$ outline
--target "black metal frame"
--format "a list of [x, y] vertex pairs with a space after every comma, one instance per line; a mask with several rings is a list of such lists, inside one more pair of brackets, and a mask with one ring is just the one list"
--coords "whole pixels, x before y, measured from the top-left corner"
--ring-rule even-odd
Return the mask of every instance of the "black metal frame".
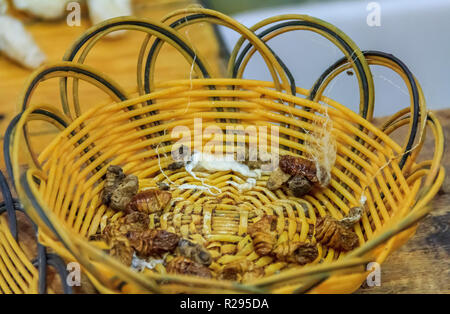
[[[60, 277], [64, 294], [72, 294], [72, 288], [67, 284], [66, 279], [68, 275], [65, 264], [61, 257], [53, 253], [47, 253], [47, 248], [37, 241], [37, 257], [31, 262], [38, 270], [38, 294], [45, 294], [47, 290], [47, 284], [46, 279], [47, 271], [47, 267], [50, 266], [57, 270]], [[0, 204], [0, 215], [6, 213], [8, 220], [9, 229], [14, 239], [18, 242], [18, 229], [16, 211], [23, 213], [29, 220], [32, 225], [37, 237], [37, 227], [25, 212], [18, 200], [13, 198], [5, 177], [0, 170], [0, 187], [4, 200]]]

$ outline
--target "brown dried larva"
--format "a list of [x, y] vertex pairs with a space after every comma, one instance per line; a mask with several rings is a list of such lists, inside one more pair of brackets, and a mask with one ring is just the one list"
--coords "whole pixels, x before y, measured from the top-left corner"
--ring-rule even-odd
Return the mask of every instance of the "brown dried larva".
[[108, 224], [103, 231], [102, 238], [109, 243], [111, 243], [118, 239], [126, 237], [127, 233], [132, 232], [144, 231], [148, 229], [149, 222], [149, 218], [146, 214], [138, 212], [134, 212], [120, 218], [115, 221]]
[[310, 182], [315, 183], [319, 182], [317, 175], [317, 170], [314, 162], [301, 157], [299, 157], [288, 155], [280, 156], [279, 165], [280, 168], [283, 172], [292, 176], [299, 176], [306, 177]]
[[104, 240], [111, 246], [110, 255], [116, 258], [127, 266], [131, 266], [132, 257], [134, 253], [134, 249], [131, 245], [127, 236], [131, 232], [141, 232], [148, 229], [149, 219], [148, 215], [138, 212], [134, 212], [118, 219], [115, 221], [108, 224], [105, 228], [102, 234], [98, 236], [95, 240]]
[[176, 274], [189, 275], [197, 276], [207, 278], [211, 278], [212, 276], [210, 269], [183, 256], [178, 256], [180, 257], [176, 257], [169, 262], [166, 267], [167, 272]]
[[134, 196], [127, 206], [127, 212], [136, 211], [144, 212], [150, 214], [156, 213], [161, 211], [168, 205], [171, 200], [172, 196], [170, 192], [156, 189], [152, 189], [140, 193]]
[[101, 198], [103, 203], [107, 205], [109, 205], [113, 191], [115, 190], [125, 177], [125, 175], [123, 172], [122, 168], [119, 166], [112, 165], [107, 168], [106, 177], [102, 194]]
[[134, 249], [125, 241], [115, 241], [115, 242], [112, 246], [110, 251], [110, 255], [118, 260], [122, 263], [127, 266], [131, 266], [134, 253]]
[[210, 252], [202, 246], [191, 241], [186, 239], [180, 239], [178, 245], [177, 250], [181, 255], [186, 257], [194, 261], [203, 265], [208, 266], [212, 263], [212, 259]]
[[114, 210], [121, 211], [125, 210], [131, 199], [135, 196], [138, 191], [139, 187], [139, 182], [137, 177], [133, 175], [127, 175], [117, 187], [113, 191], [111, 196], [110, 201], [109, 207]]
[[248, 233], [251, 237], [253, 241], [253, 245], [256, 253], [261, 256], [268, 255], [272, 250], [275, 244], [276, 238], [273, 231], [275, 229], [276, 221], [276, 216], [270, 215], [265, 215], [257, 222], [252, 225], [248, 228]]
[[264, 256], [270, 254], [271, 251], [275, 243], [275, 241], [274, 236], [269, 233], [263, 232], [257, 232], [252, 234], [253, 243], [254, 243], [255, 252], [260, 256]]
[[285, 261], [291, 263], [297, 263], [303, 265], [313, 262], [318, 256], [318, 249], [316, 244], [309, 243], [305, 242], [295, 241], [286, 241], [276, 245], [272, 252], [273, 255], [279, 260]]
[[174, 251], [178, 244], [180, 238], [177, 234], [169, 232], [165, 230], [148, 229], [143, 231], [133, 231], [128, 233], [127, 236], [131, 246], [134, 248], [138, 256], [145, 257], [155, 256], [159, 256], [164, 253]]
[[284, 172], [279, 168], [276, 168], [271, 174], [266, 184], [267, 188], [272, 191], [275, 190], [279, 189], [282, 185], [288, 181], [291, 176], [291, 175], [288, 174]]
[[359, 241], [357, 236], [355, 232], [344, 224], [329, 215], [324, 217], [318, 217], [315, 228], [316, 230], [315, 237], [318, 242], [324, 245], [332, 248], [338, 251], [349, 251], [353, 249], [358, 246]]
[[364, 212], [364, 208], [361, 206], [355, 206], [357, 207], [352, 207], [347, 215], [347, 216], [340, 220], [340, 222], [349, 228], [360, 221]]
[[306, 177], [300, 176], [295, 176], [288, 181], [288, 186], [289, 188], [296, 197], [302, 197], [311, 191], [313, 185], [311, 183]]

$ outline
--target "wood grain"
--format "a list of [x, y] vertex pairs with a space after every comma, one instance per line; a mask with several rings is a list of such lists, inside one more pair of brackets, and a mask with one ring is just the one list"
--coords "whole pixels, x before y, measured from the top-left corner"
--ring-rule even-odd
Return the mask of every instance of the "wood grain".
[[[450, 147], [446, 145], [442, 164], [446, 169], [446, 177], [443, 185], [439, 193], [432, 202], [433, 210], [426, 218], [421, 221], [414, 237], [398, 250], [392, 253], [381, 266], [381, 287], [368, 287], [365, 283], [356, 293], [450, 293], [450, 165]], [[443, 127], [446, 144], [450, 136], [450, 109], [435, 112]], [[434, 149], [432, 140], [428, 138], [420, 156], [421, 159], [431, 159]], [[405, 137], [407, 129], [405, 128], [394, 134], [393, 138], [401, 142]], [[375, 124], [381, 125], [385, 118], [376, 119]]]

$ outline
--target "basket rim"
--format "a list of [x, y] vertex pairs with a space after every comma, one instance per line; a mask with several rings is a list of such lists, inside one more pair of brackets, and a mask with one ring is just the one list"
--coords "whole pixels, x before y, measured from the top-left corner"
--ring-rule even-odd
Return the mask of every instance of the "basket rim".
[[[38, 202], [34, 204], [34, 206], [38, 206], [41, 207], [41, 208], [42, 212], [46, 212], [50, 211], [49, 209], [45, 210], [45, 204], [42, 208], [40, 203], [38, 200]], [[33, 194], [29, 194], [27, 191], [27, 198], [28, 198], [35, 193], [31, 192]], [[23, 184], [30, 180], [22, 180], [22, 184]], [[29, 185], [27, 190], [31, 188], [29, 191], [32, 191], [32, 189], [31, 185], [30, 187]], [[30, 108], [29, 112], [32, 112], [33, 110], [33, 108]], [[362, 119], [361, 117], [356, 114], [355, 114], [357, 117]], [[22, 119], [25, 119], [25, 117], [22, 117]], [[38, 199], [34, 199], [37, 200], [40, 198], [38, 196]], [[205, 83], [207, 82], [206, 80]], [[35, 194], [34, 197], [36, 196]], [[36, 207], [35, 208], [36, 210]]]
[[[197, 56], [193, 57], [191, 46], [177, 30], [191, 23], [195, 23], [203, 19], [235, 29], [242, 35], [231, 56], [228, 68], [229, 72], [237, 71], [236, 76], [240, 76], [254, 51], [258, 50], [265, 59], [272, 61], [266, 63], [274, 80], [272, 88], [282, 89], [279, 92], [262, 88], [273, 96], [282, 97], [288, 102], [299, 98], [288, 94], [290, 88], [308, 97], [311, 105], [320, 105], [320, 101], [334, 102], [321, 94], [329, 82], [347, 67], [355, 69], [360, 87], [361, 104], [360, 111], [371, 120], [374, 103], [374, 87], [369, 65], [378, 64], [388, 67], [400, 74], [411, 89], [412, 93], [410, 116], [408, 110], [401, 110], [388, 121], [381, 129], [374, 126], [367, 120], [336, 102], [336, 110], [347, 113], [353, 120], [358, 120], [372, 132], [376, 132], [392, 145], [399, 154], [403, 149], [389, 137], [390, 132], [405, 124], [404, 121], [410, 122], [409, 138], [403, 150], [402, 163], [405, 156], [405, 170], [414, 169], [410, 178], [417, 186], [418, 199], [414, 201], [411, 212], [400, 221], [371, 242], [372, 249], [389, 239], [388, 251], [382, 259], [393, 249], [413, 233], [415, 223], [431, 209], [427, 205], [442, 183], [445, 172], [440, 163], [442, 158], [443, 144], [442, 128], [432, 113], [426, 112], [424, 98], [419, 85], [404, 64], [393, 56], [384, 53], [369, 51], [362, 52], [347, 35], [332, 25], [324, 21], [304, 15], [290, 14], [267, 19], [249, 28], [218, 12], [197, 8], [188, 8], [168, 14], [161, 23], [142, 18], [125, 17], [112, 19], [92, 27], [72, 45], [64, 57], [65, 61], [46, 66], [35, 72], [30, 78], [21, 101], [22, 111], [11, 123], [5, 135], [5, 160], [9, 174], [13, 178], [20, 197], [30, 214], [39, 223], [41, 236], [51, 243], [55, 244], [55, 236], [63, 245], [53, 245], [65, 258], [73, 258], [73, 254], [86, 268], [93, 282], [102, 285], [96, 278], [102, 278], [101, 272], [89, 266], [90, 261], [80, 248], [88, 250], [112, 269], [118, 270], [121, 275], [125, 274], [137, 285], [152, 292], [157, 290], [153, 283], [133, 275], [132, 271], [111, 258], [103, 256], [97, 249], [77, 235], [72, 239], [70, 233], [58, 224], [58, 219], [43, 201], [33, 180], [41, 176], [37, 160], [28, 145], [29, 152], [33, 158], [30, 168], [21, 174], [19, 170], [18, 151], [23, 134], [29, 146], [28, 136], [24, 128], [31, 116], [36, 115], [47, 118], [63, 130], [60, 135], [73, 127], [75, 121], [81, 122], [80, 116], [73, 119], [68, 108], [67, 77], [73, 77], [75, 82], [81, 79], [88, 81], [101, 88], [119, 102], [115, 104], [123, 107], [138, 100], [145, 101], [165, 91], [151, 91], [150, 87], [153, 83], [154, 63], [158, 53], [156, 47], [147, 57], [147, 64], [143, 69], [146, 41], [142, 47], [138, 64], [138, 93], [145, 89], [146, 93], [140, 96], [132, 98], [113, 80], [83, 64], [85, 58], [98, 39], [121, 24], [126, 28], [143, 31], [156, 36], [160, 42], [181, 41], [180, 52], [199, 67]], [[299, 88], [289, 80], [289, 71], [275, 54], [265, 43], [268, 37], [255, 35], [257, 30], [276, 22], [292, 23], [292, 19], [295, 23], [290, 28], [301, 27], [314, 31], [327, 38], [342, 50], [347, 58], [347, 64], [343, 64], [345, 59], [339, 60], [326, 70], [313, 87], [313, 92]], [[64, 114], [52, 107], [29, 106], [31, 94], [39, 82], [52, 77], [61, 77], [61, 94]], [[427, 123], [432, 127], [436, 143], [434, 156], [428, 168], [414, 163], [415, 158], [408, 158], [415, 138], [419, 133], [419, 151], [422, 146], [423, 134]], [[225, 82], [227, 79], [206, 79], [202, 79], [167, 82], [161, 84], [187, 85]], [[297, 292], [308, 291], [332, 275], [333, 271], [325, 271]], [[134, 25], [138, 21], [159, 28], [159, 33], [154, 34], [144, 27]], [[352, 252], [349, 257], [366, 254], [368, 241], [357, 250]], [[233, 78], [231, 82], [242, 82], [258, 84], [258, 81]], [[164, 23], [180, 15], [185, 16], [169, 26]], [[251, 43], [243, 48], [243, 54], [238, 55], [240, 50], [246, 39]], [[72, 62], [76, 56], [81, 50], [81, 56], [76, 62]], [[139, 80], [144, 73], [145, 88]], [[272, 26], [275, 35], [282, 30]], [[422, 177], [427, 178], [419, 191]], [[78, 101], [74, 95], [74, 103]], [[78, 92], [78, 86], [74, 91]]]

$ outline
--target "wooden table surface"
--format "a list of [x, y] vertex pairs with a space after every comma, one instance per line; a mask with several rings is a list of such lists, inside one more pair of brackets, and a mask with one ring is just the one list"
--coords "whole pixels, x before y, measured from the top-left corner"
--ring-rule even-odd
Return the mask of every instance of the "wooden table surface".
[[[364, 285], [356, 292], [361, 293], [450, 293], [450, 165], [450, 146], [446, 145], [442, 163], [446, 170], [446, 176], [443, 186], [432, 202], [433, 210], [427, 217], [420, 222], [416, 234], [403, 247], [391, 254], [381, 266], [381, 287], [368, 287]], [[435, 111], [444, 129], [445, 143], [449, 145], [450, 131], [450, 109]], [[425, 144], [420, 157], [424, 159], [431, 159], [434, 149], [432, 141], [428, 139]], [[394, 135], [394, 139], [401, 140], [405, 138], [406, 128]], [[384, 119], [376, 119], [375, 124], [381, 124]]]
[[[450, 222], [450, 187], [448, 174], [444, 186], [433, 201], [434, 211], [420, 223], [416, 234], [409, 242], [391, 255], [381, 267], [381, 286], [377, 287], [362, 286], [356, 293], [450, 293], [450, 233], [448, 229]], [[144, 37], [140, 34], [129, 32], [123, 38], [105, 41], [95, 48], [95, 54], [89, 56], [87, 63], [105, 71], [120, 82], [127, 89], [135, 86], [135, 62], [139, 47]], [[84, 18], [81, 27], [69, 27], [63, 22], [54, 22], [26, 23], [28, 28], [51, 61], [61, 60], [66, 48], [91, 24]], [[30, 72], [0, 56], [0, 115], [4, 117], [0, 122], [0, 137], [4, 132], [8, 123], [17, 112], [16, 102]], [[223, 69], [221, 64], [213, 61], [219, 59], [219, 47], [215, 39], [213, 29], [205, 24], [189, 30], [185, 35], [196, 44], [196, 48], [204, 55], [216, 73], [220, 73]], [[158, 20], [173, 10], [186, 7], [191, 1], [178, 1], [164, 0], [155, 2], [142, 0], [134, 0], [135, 14]], [[167, 48], [157, 69], [158, 79], [188, 78], [190, 66], [174, 51]], [[48, 104], [58, 99], [55, 93], [55, 85], [44, 84], [39, 90], [38, 100]], [[44, 146], [55, 133], [45, 125], [37, 125], [33, 135], [40, 138], [36, 142]], [[437, 112], [439, 119], [443, 125], [446, 138], [450, 138], [450, 109]], [[447, 175], [450, 171], [450, 153], [447, 146], [443, 162], [447, 170]], [[93, 91], [87, 90], [87, 100], [93, 102], [97, 101]], [[432, 151], [431, 142], [424, 150], [424, 158], [429, 158]], [[32, 245], [32, 236], [23, 236], [25, 245]], [[0, 168], [4, 169], [3, 154], [0, 154]], [[402, 138], [401, 132], [395, 136]], [[26, 233], [31, 232], [28, 225]], [[90, 292], [90, 288], [83, 291]], [[382, 118], [375, 122], [380, 123]], [[33, 252], [32, 248], [26, 251]]]

